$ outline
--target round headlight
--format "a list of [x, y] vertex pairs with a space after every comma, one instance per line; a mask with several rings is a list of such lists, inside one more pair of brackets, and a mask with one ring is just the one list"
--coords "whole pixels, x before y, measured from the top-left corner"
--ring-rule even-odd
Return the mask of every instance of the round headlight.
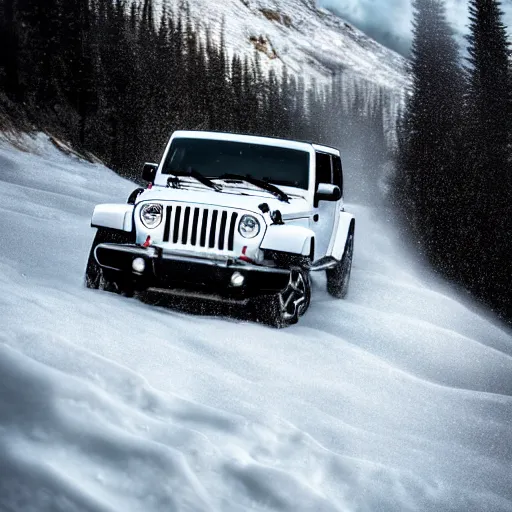
[[162, 205], [150, 203], [145, 205], [141, 208], [140, 215], [141, 220], [145, 227], [149, 229], [153, 229], [157, 227], [161, 224], [163, 217], [163, 209]]
[[245, 238], [251, 239], [255, 237], [259, 234], [260, 230], [260, 223], [257, 218], [251, 215], [244, 215], [241, 219], [239, 226], [239, 233]]

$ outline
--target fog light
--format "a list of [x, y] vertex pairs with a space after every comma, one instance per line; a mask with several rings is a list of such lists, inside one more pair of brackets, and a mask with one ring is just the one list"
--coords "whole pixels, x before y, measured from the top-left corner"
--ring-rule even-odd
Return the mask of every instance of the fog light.
[[135, 272], [139, 273], [143, 273], [145, 269], [146, 263], [145, 265], [145, 260], [142, 258], [135, 258], [132, 263], [132, 268]]
[[243, 275], [239, 272], [234, 272], [231, 278], [231, 283], [233, 287], [241, 287], [244, 283], [245, 279]]

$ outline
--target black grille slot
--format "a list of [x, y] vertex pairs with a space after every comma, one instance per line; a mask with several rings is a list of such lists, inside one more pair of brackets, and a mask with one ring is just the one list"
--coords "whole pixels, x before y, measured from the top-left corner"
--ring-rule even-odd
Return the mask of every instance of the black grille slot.
[[191, 245], [195, 246], [196, 244], [197, 238], [197, 234], [199, 215], [200, 212], [199, 208], [195, 208], [194, 211], [192, 222], [191, 238], [190, 241]]
[[220, 227], [219, 238], [219, 250], [223, 250], [224, 249], [225, 237], [225, 233], [227, 221], [227, 212], [223, 210], [221, 217]]
[[173, 240], [174, 244], [178, 243], [179, 233], [179, 229], [180, 223], [182, 206], [177, 206], [176, 209], [175, 217], [174, 221]]
[[172, 210], [172, 206], [167, 206], [166, 211], [166, 217], [164, 231], [164, 235], [163, 240], [164, 242], [168, 242], [170, 237], [170, 227]]
[[229, 229], [228, 244], [228, 250], [233, 252], [234, 248], [234, 239], [236, 223], [238, 216], [238, 215], [235, 211], [231, 216], [231, 220]]
[[209, 248], [214, 248], [215, 246], [215, 240], [217, 224], [218, 212], [217, 210], [214, 210], [212, 215], [212, 219], [209, 237]]
[[182, 244], [187, 244], [188, 238], [189, 224], [191, 207], [186, 207], [185, 209], [183, 225], [182, 240]]
[[200, 244], [201, 248], [206, 246], [206, 238], [207, 226], [208, 214], [208, 210], [205, 209], [203, 212], [203, 216], [202, 223], [200, 239]]
[[237, 221], [239, 217], [239, 213], [227, 210], [178, 203], [165, 207], [165, 214], [163, 234], [163, 241], [178, 246], [191, 246], [208, 250], [233, 251], [236, 232]]

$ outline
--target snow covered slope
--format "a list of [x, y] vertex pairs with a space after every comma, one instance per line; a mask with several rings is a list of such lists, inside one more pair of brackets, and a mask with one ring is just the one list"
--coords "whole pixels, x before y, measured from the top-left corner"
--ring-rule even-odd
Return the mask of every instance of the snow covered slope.
[[[192, 0], [189, 4], [192, 20], [211, 30], [219, 38], [224, 23], [226, 44], [229, 50], [253, 58], [256, 48], [264, 66], [275, 65], [279, 68], [283, 62], [292, 72], [322, 81], [330, 79], [333, 70], [345, 70], [347, 78], [360, 79], [397, 91], [402, 90], [407, 81], [405, 59], [371, 39], [353, 26], [326, 9], [317, 7], [315, 0]], [[182, 0], [171, 0], [166, 3], [176, 11]], [[161, 6], [165, 0], [160, 0]]]
[[326, 295], [322, 278], [315, 282], [313, 306], [299, 325], [282, 332], [229, 317], [200, 316], [146, 305], [138, 301], [83, 288], [83, 271], [93, 233], [88, 224], [94, 203], [125, 199], [134, 186], [104, 168], [72, 160], [47, 144], [42, 136], [30, 143], [40, 156], [0, 144], [0, 511], [17, 511], [265, 511], [512, 511], [512, 335], [463, 305], [445, 286], [436, 282], [404, 252], [392, 228], [368, 207], [353, 206], [358, 218], [357, 246], [350, 299], [337, 302]]

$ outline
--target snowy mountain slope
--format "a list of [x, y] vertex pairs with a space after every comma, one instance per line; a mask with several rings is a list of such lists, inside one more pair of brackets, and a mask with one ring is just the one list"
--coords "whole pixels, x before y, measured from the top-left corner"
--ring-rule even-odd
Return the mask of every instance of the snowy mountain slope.
[[41, 136], [30, 144], [38, 156], [0, 142], [0, 319], [0, 511], [205, 511], [273, 510], [278, 511], [512, 510], [512, 334], [464, 306], [443, 284], [437, 283], [401, 247], [400, 240], [378, 213], [364, 206], [352, 206], [358, 217], [357, 245], [351, 293], [347, 301], [336, 301], [326, 296], [323, 279], [315, 281], [313, 306], [299, 325], [282, 332], [229, 317], [200, 316], [146, 305], [138, 301], [86, 289], [82, 286], [83, 270], [93, 233], [88, 224], [94, 203], [125, 199], [134, 186], [106, 169], [63, 156]]
[[[192, 20], [208, 28], [220, 39], [220, 32], [224, 25], [226, 45], [229, 50], [253, 58], [256, 48], [264, 66], [276, 65], [279, 69], [283, 63], [293, 72], [323, 82], [330, 79], [333, 70], [345, 70], [347, 80], [362, 80], [400, 92], [407, 83], [406, 60], [394, 52], [382, 46], [328, 10], [317, 7], [315, 0], [193, 0], [189, 4]], [[182, 0], [171, 0], [167, 3], [171, 9], [177, 10]]]

